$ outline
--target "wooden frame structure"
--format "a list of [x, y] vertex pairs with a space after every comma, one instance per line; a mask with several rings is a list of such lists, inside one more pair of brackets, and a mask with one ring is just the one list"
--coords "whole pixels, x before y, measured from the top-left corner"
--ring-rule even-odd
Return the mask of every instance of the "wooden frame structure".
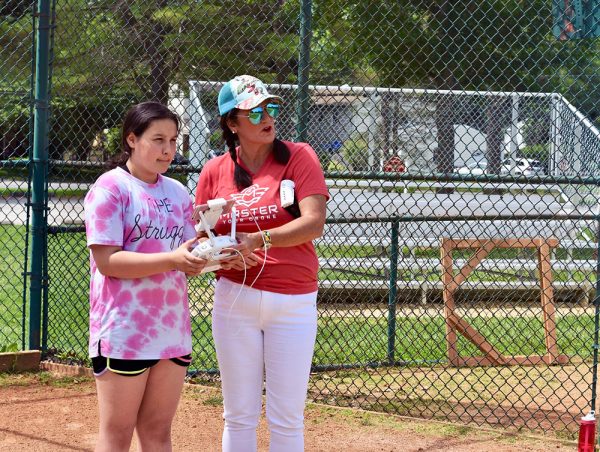
[[[569, 360], [569, 356], [559, 353], [556, 337], [556, 328], [555, 311], [550, 254], [551, 249], [557, 247], [559, 242], [556, 238], [538, 238], [504, 239], [461, 239], [441, 238], [441, 257], [444, 309], [446, 328], [447, 356], [450, 364], [454, 366], [482, 366], [556, 364], [566, 364]], [[514, 356], [504, 356], [477, 330], [455, 312], [455, 293], [476, 267], [495, 248], [537, 248], [537, 253], [546, 351], [546, 355]], [[460, 357], [457, 348], [457, 332], [462, 335], [484, 353], [483, 357]], [[452, 250], [476, 249], [476, 251], [455, 276], [453, 270]]]

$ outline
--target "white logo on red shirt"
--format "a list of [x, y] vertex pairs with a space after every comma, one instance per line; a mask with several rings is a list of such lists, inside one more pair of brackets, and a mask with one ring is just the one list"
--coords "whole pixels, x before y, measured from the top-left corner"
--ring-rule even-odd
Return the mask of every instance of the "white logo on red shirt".
[[235, 205], [240, 205], [245, 207], [249, 207], [258, 202], [263, 196], [269, 188], [268, 187], [262, 188], [255, 184], [251, 186], [246, 188], [239, 193], [233, 194], [231, 196], [235, 201]]

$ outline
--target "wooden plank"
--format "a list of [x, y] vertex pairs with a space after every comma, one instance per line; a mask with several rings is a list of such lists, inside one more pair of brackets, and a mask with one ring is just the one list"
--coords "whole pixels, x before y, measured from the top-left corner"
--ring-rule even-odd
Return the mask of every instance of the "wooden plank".
[[452, 279], [451, 285], [449, 289], [453, 292], [462, 284], [482, 260], [494, 249], [495, 245], [494, 241], [490, 240], [477, 250], [477, 251], [461, 269], [460, 269], [458, 274]]
[[570, 359], [568, 355], [559, 354], [550, 361], [549, 362], [548, 355], [536, 355], [522, 356], [524, 355], [506, 357], [510, 364], [511, 365], [521, 365], [521, 366], [546, 364], [548, 365], [555, 364], [559, 364], [564, 365], [569, 363]]
[[469, 357], [459, 357], [454, 365], [458, 367], [474, 367], [493, 366], [498, 365], [492, 361], [489, 357], [483, 356], [471, 356]]
[[555, 313], [554, 297], [552, 283], [552, 272], [550, 258], [550, 247], [544, 243], [538, 250], [540, 287], [541, 289], [541, 301], [543, 316], [543, 321], [545, 336], [545, 342], [547, 351], [550, 356], [555, 357], [559, 354], [557, 345]]
[[446, 334], [447, 354], [449, 362], [455, 366], [458, 358], [457, 343], [457, 336], [449, 317], [454, 314], [454, 295], [450, 288], [453, 279], [452, 250], [450, 243], [442, 239], [441, 246], [441, 256], [442, 274], [443, 292], [444, 310]]
[[[556, 328], [554, 298], [552, 283], [551, 248], [557, 247], [559, 242], [556, 238], [544, 238], [536, 237], [517, 239], [441, 239], [441, 256], [444, 305], [444, 312], [446, 323], [446, 334], [448, 346], [448, 360], [453, 365], [479, 366], [484, 365], [511, 365], [543, 363], [550, 364], [568, 362], [568, 357], [559, 354], [556, 336]], [[541, 301], [547, 354], [542, 356], [538, 355], [518, 357], [505, 357], [497, 350], [474, 328], [467, 322], [455, 313], [454, 293], [478, 265], [489, 253], [496, 246], [503, 248], [537, 248], [541, 294]], [[456, 348], [456, 336], [449, 336], [455, 329], [484, 353], [485, 357], [459, 357]], [[452, 250], [474, 248], [479, 248], [455, 277], [453, 271]]]
[[538, 248], [543, 246], [547, 246], [551, 248], [557, 248], [559, 244], [559, 240], [555, 237], [538, 237], [533, 240], [536, 242]]
[[41, 357], [41, 351], [37, 350], [32, 350], [30, 351], [24, 351], [0, 353], [0, 372], [7, 372], [38, 371]]
[[481, 334], [467, 322], [453, 313], [449, 315], [449, 320], [452, 326], [462, 334], [467, 339], [487, 356], [496, 365], [501, 365], [505, 363], [505, 357], [499, 352]]

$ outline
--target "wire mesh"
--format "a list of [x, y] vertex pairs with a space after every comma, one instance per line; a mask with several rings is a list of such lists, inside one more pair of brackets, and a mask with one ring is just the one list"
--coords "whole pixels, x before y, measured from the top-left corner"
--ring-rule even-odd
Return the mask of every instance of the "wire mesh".
[[25, 347], [26, 327], [26, 301], [24, 297], [24, 274], [26, 266], [28, 202], [28, 154], [31, 130], [30, 123], [34, 28], [32, 14], [33, 2], [4, 2], [0, 8], [0, 92], [0, 236], [3, 247], [2, 258], [0, 262], [0, 351], [16, 351]]
[[[221, 84], [245, 72], [259, 77], [285, 101], [276, 127], [280, 138], [294, 141], [303, 135], [319, 155], [331, 193], [326, 230], [316, 244], [320, 262], [319, 327], [309, 394], [311, 400], [414, 416], [546, 431], [573, 432], [577, 417], [590, 406], [598, 256], [598, 182], [600, 178], [600, 133], [598, 129], [598, 39], [554, 38], [551, 1], [354, 1], [155, 1], [61, 0], [55, 1], [48, 190], [48, 300], [45, 350], [48, 358], [86, 363], [89, 270], [83, 229], [82, 198], [107, 159], [119, 151], [119, 122], [132, 103], [152, 99], [166, 103], [183, 118], [173, 175], [195, 192], [198, 171], [208, 159], [223, 152], [215, 100]], [[1, 8], [0, 119], [2, 161], [27, 157], [30, 146], [32, 3], [14, 1]], [[196, 375], [207, 378], [219, 372], [211, 336], [212, 275], [189, 280]], [[1, 272], [0, 296], [14, 304], [0, 304], [2, 324], [0, 344], [20, 335], [18, 320], [23, 317], [20, 273]], [[4, 268], [17, 272], [24, 259], [25, 228], [11, 219], [17, 207], [26, 212], [25, 202], [11, 195], [0, 217], [11, 255]], [[9, 170], [3, 162], [1, 187], [26, 188], [26, 170]], [[299, 37], [308, 35], [311, 45], [302, 47]], [[309, 69], [308, 87], [298, 77]]]

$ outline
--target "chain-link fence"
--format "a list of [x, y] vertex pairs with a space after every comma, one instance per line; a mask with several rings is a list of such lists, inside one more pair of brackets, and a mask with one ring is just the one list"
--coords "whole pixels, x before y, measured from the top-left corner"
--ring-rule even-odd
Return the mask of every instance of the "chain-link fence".
[[32, 94], [35, 29], [33, 2], [4, 2], [0, 7], [0, 203], [0, 234], [3, 251], [0, 263], [0, 352], [18, 350], [25, 347], [28, 334], [27, 303], [25, 296], [25, 274], [27, 266], [27, 240], [29, 212], [29, 161], [28, 156], [31, 142], [32, 126]]
[[[567, 433], [576, 429], [576, 418], [595, 404], [595, 346], [597, 342], [598, 186], [600, 179], [600, 133], [597, 127], [599, 41], [589, 35], [580, 40], [570, 28], [571, 13], [566, 2], [466, 1], [230, 1], [41, 0], [50, 9], [48, 30], [50, 111], [44, 158], [36, 158], [32, 139], [33, 71], [34, 27], [33, 2], [11, 1], [1, 7], [0, 118], [3, 204], [0, 219], [4, 247], [0, 289], [0, 346], [13, 342], [25, 347], [27, 299], [22, 273], [26, 266], [29, 199], [28, 168], [48, 158], [45, 228], [31, 228], [47, 240], [47, 254], [37, 264], [41, 270], [41, 344], [47, 358], [87, 363], [89, 272], [82, 213], [82, 197], [102, 170], [102, 162], [118, 151], [120, 118], [132, 103], [153, 98], [170, 105], [184, 120], [172, 174], [194, 192], [198, 172], [208, 159], [223, 152], [215, 104], [221, 83], [243, 72], [261, 77], [285, 102], [276, 126], [281, 139], [309, 141], [320, 157], [332, 196], [324, 236], [315, 242], [320, 259], [319, 328], [309, 395], [312, 400], [413, 416]], [[210, 331], [214, 278], [206, 276], [190, 280], [196, 378], [208, 378], [218, 372]], [[590, 0], [584, 24], [597, 17], [597, 3]]]

